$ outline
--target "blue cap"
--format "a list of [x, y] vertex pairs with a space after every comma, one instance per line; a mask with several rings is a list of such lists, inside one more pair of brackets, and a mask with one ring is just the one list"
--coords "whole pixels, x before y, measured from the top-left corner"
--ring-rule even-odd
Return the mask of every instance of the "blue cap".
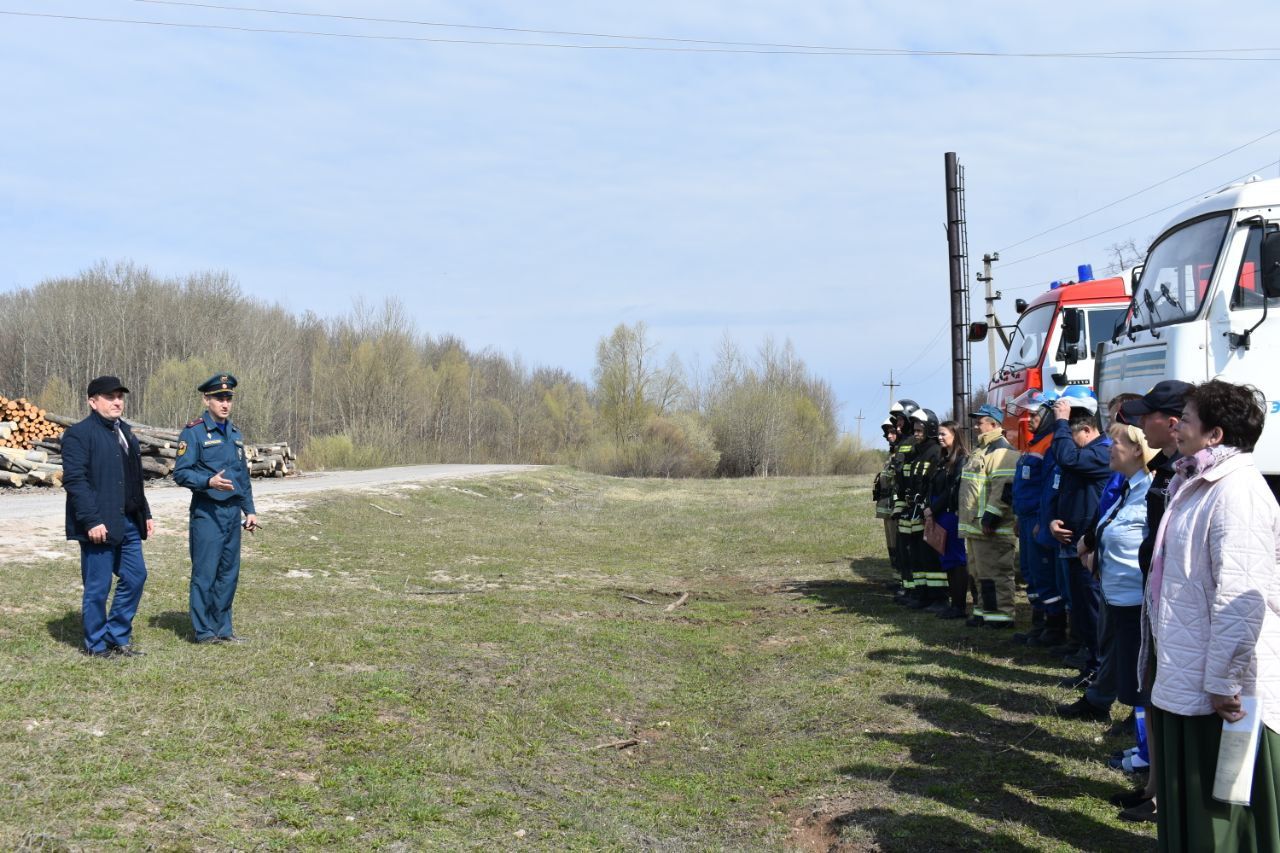
[[992, 419], [998, 423], [1002, 423], [1004, 415], [999, 408], [992, 404], [988, 403], [983, 405], [977, 410], [970, 413], [969, 417], [974, 419], [983, 417], [987, 417]]
[[1085, 385], [1070, 385], [1061, 392], [1061, 397], [1070, 398], [1084, 398], [1097, 399], [1092, 389]]
[[206, 395], [223, 395], [232, 396], [238, 381], [234, 375], [227, 373], [213, 375], [196, 389]]

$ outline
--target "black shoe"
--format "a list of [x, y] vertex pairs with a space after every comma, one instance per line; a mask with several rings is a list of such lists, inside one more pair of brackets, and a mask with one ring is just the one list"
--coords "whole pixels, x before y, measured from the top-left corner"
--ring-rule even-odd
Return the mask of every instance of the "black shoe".
[[934, 601], [924, 608], [925, 612], [936, 614], [948, 609], [949, 605], [947, 605], [945, 601]]
[[937, 613], [937, 618], [946, 620], [957, 619], [961, 619], [966, 617], [966, 611], [962, 608], [948, 606]]
[[1067, 641], [1064, 632], [1046, 629], [1042, 634], [1027, 641], [1028, 647], [1053, 649], [1062, 645]]
[[975, 628], [980, 627], [984, 624], [985, 620], [983, 616], [974, 614], [970, 616], [965, 622], [965, 626]]
[[1082, 644], [1074, 640], [1070, 640], [1061, 645], [1052, 647], [1049, 650], [1050, 654], [1059, 657], [1075, 654], [1081, 648]]
[[1083, 646], [1073, 654], [1064, 656], [1062, 662], [1065, 666], [1077, 669], [1081, 669], [1086, 667], [1093, 662], [1094, 657], [1092, 651]]
[[987, 620], [984, 626], [988, 629], [999, 630], [1010, 630], [1016, 626], [1012, 621], [1001, 620], [995, 621]]
[[217, 636], [209, 636], [208, 637], [198, 638], [195, 640], [196, 644], [205, 645], [215, 645], [220, 643], [221, 641]]
[[82, 653], [87, 657], [99, 659], [109, 659], [115, 656], [110, 649], [104, 649], [96, 651], [86, 649], [82, 649]]
[[1132, 822], [1146, 822], [1157, 823], [1157, 805], [1155, 799], [1147, 799], [1121, 811], [1119, 815], [1120, 819]]
[[113, 646], [108, 649], [109, 653], [122, 657], [140, 657], [145, 655], [145, 653], [132, 644], [124, 644], [126, 645]]
[[922, 597], [915, 597], [904, 605], [909, 609], [914, 610], [922, 610], [928, 607], [930, 602], [926, 599]]
[[1153, 798], [1146, 794], [1145, 787], [1127, 791], [1121, 792], [1112, 796], [1109, 800], [1112, 805], [1127, 809], [1148, 801]]
[[1082, 697], [1072, 703], [1060, 705], [1056, 707], [1056, 714], [1063, 719], [1076, 719], [1100, 722], [1106, 722], [1110, 720], [1110, 714], [1109, 709], [1100, 709], [1088, 702], [1086, 698]]
[[1064, 677], [1057, 682], [1057, 686], [1073, 690], [1085, 688], [1092, 684], [1096, 673], [1092, 671], [1083, 671], [1075, 674]]

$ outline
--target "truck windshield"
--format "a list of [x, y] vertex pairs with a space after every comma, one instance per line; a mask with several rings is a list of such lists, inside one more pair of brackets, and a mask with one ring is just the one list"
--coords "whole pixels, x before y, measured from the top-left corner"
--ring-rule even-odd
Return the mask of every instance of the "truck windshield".
[[1050, 303], [1033, 308], [1022, 315], [1012, 335], [1008, 353], [1003, 367], [1008, 370], [1016, 370], [1037, 364], [1049, 333], [1057, 304]]
[[1151, 251], [1136, 289], [1132, 326], [1145, 328], [1168, 325], [1189, 320], [1197, 314], [1206, 296], [1223, 243], [1230, 216], [1225, 213], [1194, 222], [1165, 236]]

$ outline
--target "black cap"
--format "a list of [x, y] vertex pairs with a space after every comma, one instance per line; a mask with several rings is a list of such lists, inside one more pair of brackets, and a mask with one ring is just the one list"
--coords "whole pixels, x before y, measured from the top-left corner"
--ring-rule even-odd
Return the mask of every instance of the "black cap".
[[227, 395], [232, 396], [234, 390], [238, 383], [236, 377], [228, 373], [223, 373], [212, 376], [196, 389], [206, 395], [215, 396]]
[[1186, 395], [1194, 386], [1189, 383], [1177, 380], [1163, 380], [1155, 385], [1148, 393], [1141, 398], [1124, 403], [1120, 410], [1127, 422], [1136, 424], [1141, 416], [1155, 412], [1163, 412], [1170, 415], [1181, 416]]
[[118, 391], [129, 393], [129, 389], [122, 384], [119, 378], [115, 376], [106, 375], [95, 378], [88, 384], [87, 391], [87, 397], [92, 397]]

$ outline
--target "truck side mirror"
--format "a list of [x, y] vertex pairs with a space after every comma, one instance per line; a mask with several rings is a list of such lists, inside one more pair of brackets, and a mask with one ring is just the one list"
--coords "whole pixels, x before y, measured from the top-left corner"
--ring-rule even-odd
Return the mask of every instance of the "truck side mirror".
[[1070, 346], [1078, 345], [1081, 341], [1082, 325], [1081, 309], [1076, 308], [1064, 308], [1063, 313], [1063, 331], [1062, 336], [1063, 342]]
[[1015, 310], [1020, 315], [1026, 311], [1028, 307], [1028, 301], [1022, 298], [1017, 298], [1015, 301]]
[[1270, 231], [1264, 237], [1261, 250], [1262, 289], [1267, 298], [1280, 297], [1280, 231]]
[[980, 342], [986, 339], [989, 329], [989, 325], [984, 322], [974, 322], [970, 324], [968, 331], [968, 340], [971, 342]]

